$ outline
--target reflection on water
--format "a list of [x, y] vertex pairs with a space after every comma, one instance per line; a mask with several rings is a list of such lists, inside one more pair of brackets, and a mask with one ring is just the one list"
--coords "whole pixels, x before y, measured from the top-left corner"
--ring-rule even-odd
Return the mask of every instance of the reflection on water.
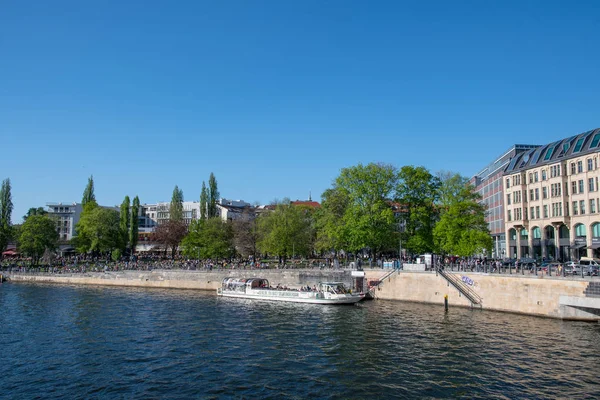
[[13, 284], [2, 284], [0, 288], [0, 340], [3, 349], [0, 367], [1, 397], [16, 398], [189, 398], [328, 398], [337, 399], [379, 397], [406, 398], [585, 398], [600, 397], [596, 366], [600, 347], [600, 328], [597, 324], [570, 322], [456, 308], [445, 314], [442, 306], [378, 301], [364, 302], [354, 306], [340, 306], [263, 302], [217, 297], [208, 292], [125, 288]]

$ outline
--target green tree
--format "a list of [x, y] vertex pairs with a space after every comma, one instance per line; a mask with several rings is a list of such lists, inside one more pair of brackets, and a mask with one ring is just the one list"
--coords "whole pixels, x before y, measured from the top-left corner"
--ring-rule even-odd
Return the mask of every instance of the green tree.
[[218, 190], [217, 183], [216, 179], [212, 171], [209, 178], [208, 199], [208, 218], [212, 218], [217, 217], [217, 202], [220, 195]]
[[6, 248], [13, 235], [13, 232], [11, 224], [11, 219], [13, 208], [10, 179], [8, 178], [3, 180], [0, 192], [0, 255]]
[[121, 244], [120, 248], [121, 254], [125, 253], [129, 240], [129, 228], [131, 219], [130, 216], [130, 199], [128, 195], [126, 195], [120, 207], [120, 215], [119, 213], [120, 220], [119, 224], [121, 236]]
[[135, 253], [136, 247], [138, 242], [139, 220], [138, 214], [139, 214], [140, 201], [137, 195], [133, 200], [131, 211], [131, 220], [129, 234], [129, 241], [131, 248], [131, 254]]
[[19, 248], [20, 252], [32, 258], [32, 264], [36, 266], [46, 250], [55, 250], [59, 236], [56, 230], [56, 221], [46, 215], [34, 215], [28, 217], [22, 225], [20, 229], [19, 240]]
[[94, 185], [93, 176], [90, 176], [90, 178], [88, 178], [88, 183], [84, 191], [82, 199], [82, 205], [84, 208], [86, 204], [90, 202], [96, 202], [96, 200], [94, 190]]
[[443, 213], [445, 209], [455, 202], [458, 197], [461, 196], [464, 189], [469, 183], [469, 179], [458, 174], [446, 171], [442, 171], [437, 174], [439, 184], [438, 191], [438, 198], [437, 202], [440, 207], [440, 212]]
[[43, 207], [33, 208], [33, 207], [28, 210], [28, 211], [23, 217], [24, 222], [27, 218], [28, 218], [33, 215], [46, 215], [48, 214], [46, 210], [45, 211]]
[[85, 253], [89, 252], [98, 253], [103, 253], [112, 252], [112, 250], [120, 248], [122, 241], [119, 218], [119, 214], [116, 210], [100, 207], [92, 203], [88, 203], [85, 208], [76, 227], [78, 234], [73, 241], [79, 252]]
[[170, 221], [178, 222], [183, 220], [183, 203], [184, 199], [183, 195], [183, 191], [176, 185], [173, 191], [169, 209]]
[[400, 169], [398, 185], [396, 191], [396, 201], [403, 205], [408, 211], [405, 219], [406, 226], [405, 231], [402, 235], [402, 239], [403, 247], [413, 254], [421, 254], [434, 251], [435, 247], [433, 237], [433, 230], [438, 217], [438, 210], [436, 203], [438, 199], [440, 183], [438, 178], [434, 176], [424, 167], [405, 166]]
[[326, 251], [338, 251], [349, 248], [346, 236], [347, 227], [345, 223], [345, 217], [349, 204], [349, 197], [347, 191], [336, 188], [329, 188], [321, 195], [322, 201], [321, 207], [317, 209], [315, 214], [316, 232], [316, 241], [315, 246], [317, 251], [321, 252]]
[[312, 237], [310, 215], [305, 208], [291, 205], [289, 200], [285, 200], [281, 203], [277, 204], [276, 209], [260, 216], [258, 222], [260, 238], [258, 242], [258, 247], [262, 252], [277, 255], [284, 264], [289, 257], [295, 254], [309, 256], [312, 250]]
[[492, 251], [492, 241], [485, 218], [486, 206], [480, 203], [481, 197], [468, 182], [466, 178], [456, 174], [443, 177], [441, 183], [442, 188], [454, 187], [454, 190], [446, 190], [445, 193], [451, 193], [444, 197], [444, 204], [440, 206], [441, 216], [434, 229], [434, 238], [437, 249], [443, 253], [465, 257], [471, 256], [484, 250]]
[[205, 220], [197, 220], [192, 222], [188, 233], [182, 242], [183, 254], [189, 257], [209, 258], [214, 259], [225, 258], [229, 258], [233, 256], [235, 252], [234, 245], [234, 235], [232, 225], [223, 221], [219, 218], [212, 218]]
[[367, 247], [376, 257], [381, 251], [393, 248], [396, 242], [394, 235], [396, 224], [390, 202], [397, 184], [397, 169], [391, 165], [371, 163], [365, 166], [361, 164], [353, 167], [343, 169], [334, 182], [334, 189], [340, 192], [335, 195], [340, 197], [338, 209], [346, 204], [343, 220], [343, 228], [337, 232], [333, 231], [333, 237], [343, 239], [343, 243], [348, 246], [348, 250], [355, 252]]
[[200, 219], [205, 220], [203, 219], [207, 219], [208, 205], [208, 190], [204, 181], [203, 180], [200, 198]]

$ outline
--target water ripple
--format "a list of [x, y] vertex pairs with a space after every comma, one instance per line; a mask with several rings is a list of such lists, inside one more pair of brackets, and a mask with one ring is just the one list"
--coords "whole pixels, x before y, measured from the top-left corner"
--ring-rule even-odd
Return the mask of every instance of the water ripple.
[[600, 327], [596, 324], [566, 322], [507, 314], [455, 309], [446, 314], [440, 306], [378, 301], [345, 307], [259, 302], [218, 298], [209, 293], [190, 291], [13, 284], [0, 285], [0, 341], [3, 350], [0, 365], [1, 397], [12, 398], [160, 399], [225, 398], [301, 399], [420, 398], [600, 398], [596, 367], [600, 346]]

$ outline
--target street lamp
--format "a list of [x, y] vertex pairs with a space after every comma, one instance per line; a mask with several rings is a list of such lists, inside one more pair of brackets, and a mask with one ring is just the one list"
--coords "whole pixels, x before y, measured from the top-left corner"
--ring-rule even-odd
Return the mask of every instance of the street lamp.
[[402, 269], [402, 247], [401, 242], [402, 234], [405, 230], [405, 222], [406, 221], [403, 220], [399, 221], [399, 250], [398, 265], [398, 269]]

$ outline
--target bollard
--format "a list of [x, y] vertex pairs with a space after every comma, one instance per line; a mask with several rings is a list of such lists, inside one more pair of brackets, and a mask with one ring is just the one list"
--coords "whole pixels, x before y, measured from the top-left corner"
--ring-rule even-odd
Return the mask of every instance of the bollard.
[[444, 297], [445, 312], [447, 313], [448, 311], [448, 297], [447, 293]]

